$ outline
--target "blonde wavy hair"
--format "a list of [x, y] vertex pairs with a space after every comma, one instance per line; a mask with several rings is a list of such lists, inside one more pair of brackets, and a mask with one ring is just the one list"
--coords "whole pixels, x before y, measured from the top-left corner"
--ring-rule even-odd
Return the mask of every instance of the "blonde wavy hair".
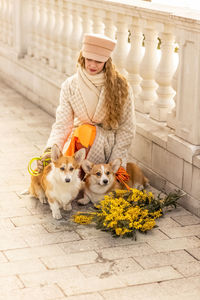
[[[117, 129], [119, 126], [120, 121], [122, 117], [123, 109], [125, 103], [128, 97], [128, 84], [126, 78], [123, 76], [116, 70], [111, 58], [109, 58], [105, 64], [104, 66], [105, 78], [105, 99], [106, 111], [106, 115], [103, 121], [102, 125], [104, 129]], [[78, 59], [78, 63], [79, 63], [81, 67], [85, 68], [85, 59], [82, 54], [81, 51]]]

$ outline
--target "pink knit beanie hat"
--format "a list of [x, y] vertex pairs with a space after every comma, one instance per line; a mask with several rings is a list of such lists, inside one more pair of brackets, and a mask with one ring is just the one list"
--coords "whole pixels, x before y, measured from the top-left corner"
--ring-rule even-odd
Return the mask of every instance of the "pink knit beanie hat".
[[106, 62], [109, 58], [111, 54], [115, 47], [116, 43], [115, 41], [103, 35], [95, 34], [85, 34], [83, 40], [82, 53], [83, 57], [90, 59], [91, 59], [102, 62]]

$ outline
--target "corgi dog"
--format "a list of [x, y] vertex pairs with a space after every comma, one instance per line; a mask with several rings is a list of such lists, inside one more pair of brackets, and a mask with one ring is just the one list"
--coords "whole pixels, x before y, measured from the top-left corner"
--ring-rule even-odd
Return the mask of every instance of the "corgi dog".
[[41, 203], [49, 203], [52, 213], [53, 218], [58, 219], [62, 218], [60, 211], [60, 207], [67, 211], [70, 211], [72, 208], [71, 204], [72, 200], [76, 198], [79, 192], [82, 188], [82, 182], [79, 175], [80, 171], [80, 166], [85, 157], [86, 153], [84, 148], [78, 151], [72, 156], [63, 156], [57, 145], [53, 145], [51, 152], [51, 163], [45, 167], [40, 175], [31, 177], [31, 184], [29, 190], [30, 194], [35, 197], [39, 199]]
[[[117, 181], [115, 174], [118, 170], [121, 165], [121, 159], [116, 159], [112, 162], [107, 164], [98, 164], [96, 165], [85, 159], [82, 164], [82, 168], [86, 174], [85, 177], [84, 198], [78, 200], [79, 204], [85, 205], [91, 201], [93, 204], [97, 204], [101, 200], [103, 199], [104, 195], [116, 189], [124, 189], [123, 184]], [[126, 183], [131, 187], [135, 187], [139, 188], [144, 187], [148, 184], [148, 180], [143, 174], [140, 168], [136, 164], [132, 163], [127, 163], [127, 171], [130, 176], [130, 180]]]
[[128, 162], [127, 165], [126, 170], [129, 176], [129, 180], [126, 184], [132, 188], [140, 189], [140, 190], [144, 188], [149, 186], [149, 179], [146, 177], [144, 175], [142, 171], [139, 166], [132, 162]]

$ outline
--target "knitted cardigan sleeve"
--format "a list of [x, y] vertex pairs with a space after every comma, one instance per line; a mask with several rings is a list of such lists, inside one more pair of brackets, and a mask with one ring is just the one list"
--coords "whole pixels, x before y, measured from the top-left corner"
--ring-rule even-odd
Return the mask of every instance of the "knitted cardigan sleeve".
[[124, 107], [122, 115], [122, 120], [116, 132], [115, 137], [115, 144], [112, 150], [112, 152], [109, 160], [110, 162], [117, 158], [121, 158], [122, 160], [122, 166], [126, 169], [126, 165], [128, 156], [128, 151], [135, 136], [136, 124], [134, 105], [134, 100], [133, 93], [131, 88], [129, 88], [129, 95]]
[[57, 107], [56, 114], [56, 120], [52, 127], [52, 128], [46, 147], [51, 147], [54, 145], [52, 144], [57, 144], [60, 149], [61, 150], [62, 150], [66, 141], [68, 137], [71, 133], [73, 127], [74, 117], [74, 113], [71, 106], [70, 101], [70, 82], [68, 79], [62, 84], [60, 93], [59, 106]]

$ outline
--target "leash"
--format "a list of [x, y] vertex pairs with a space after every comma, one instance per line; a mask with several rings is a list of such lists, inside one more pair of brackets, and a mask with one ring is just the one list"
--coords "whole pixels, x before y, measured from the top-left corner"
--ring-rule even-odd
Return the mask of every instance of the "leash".
[[[52, 152], [45, 152], [42, 156], [38, 157], [35, 157], [30, 160], [28, 166], [28, 170], [29, 174], [33, 176], [37, 176], [41, 174], [37, 169], [35, 170], [32, 169], [32, 163], [35, 161], [42, 160], [40, 159], [44, 158], [42, 157], [48, 153], [49, 154]], [[47, 166], [51, 161], [51, 158], [47, 158], [43, 160], [43, 167]]]
[[115, 175], [117, 180], [125, 185], [125, 186], [129, 191], [130, 189], [130, 188], [126, 182], [128, 181], [130, 177], [129, 175], [123, 167], [120, 167]]

